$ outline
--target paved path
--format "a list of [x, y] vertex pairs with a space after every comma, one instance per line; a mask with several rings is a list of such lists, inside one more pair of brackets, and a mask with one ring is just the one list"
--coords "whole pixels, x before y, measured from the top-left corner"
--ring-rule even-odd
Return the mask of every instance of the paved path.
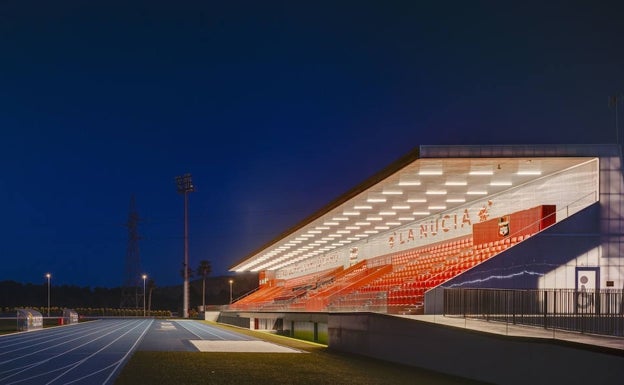
[[516, 325], [507, 323], [491, 321], [487, 321], [480, 319], [472, 319], [456, 317], [449, 317], [438, 315], [419, 315], [415, 316], [400, 316], [433, 323], [443, 324], [449, 326], [474, 330], [488, 333], [519, 337], [547, 339], [566, 341], [586, 345], [590, 347], [597, 346], [624, 352], [624, 337], [619, 337], [586, 334], [577, 332], [549, 329], [538, 327], [522, 325]]

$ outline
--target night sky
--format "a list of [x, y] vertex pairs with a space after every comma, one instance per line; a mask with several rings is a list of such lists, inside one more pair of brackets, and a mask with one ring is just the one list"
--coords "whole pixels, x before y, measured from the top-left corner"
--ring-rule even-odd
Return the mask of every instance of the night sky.
[[[624, 93], [624, 2], [618, 1], [429, 1], [314, 1], [4, 0], [0, 4], [0, 279], [41, 284], [50, 271], [53, 284], [114, 287], [122, 284], [128, 236], [125, 226], [132, 194], [142, 220], [139, 226], [141, 268], [160, 286], [179, 284], [183, 250], [183, 197], [176, 192], [175, 176], [192, 172], [196, 192], [190, 194], [190, 266], [196, 268], [202, 258], [212, 261], [214, 275], [226, 274], [232, 264], [419, 145], [462, 144], [616, 143], [615, 110], [607, 105], [609, 96]], [[624, 104], [620, 105], [620, 122], [624, 121]]]

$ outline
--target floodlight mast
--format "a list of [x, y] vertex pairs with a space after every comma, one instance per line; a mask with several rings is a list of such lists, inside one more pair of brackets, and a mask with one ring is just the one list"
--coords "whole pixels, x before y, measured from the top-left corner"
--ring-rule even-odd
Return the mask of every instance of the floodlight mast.
[[194, 186], [191, 178], [191, 174], [187, 173], [176, 177], [177, 192], [184, 195], [184, 250], [183, 273], [184, 278], [183, 293], [183, 318], [188, 318], [189, 314], [189, 272], [188, 265], [189, 267], [188, 244], [188, 193], [194, 192]]
[[47, 279], [47, 316], [50, 317], [50, 283], [51, 275], [50, 273], [46, 273], [45, 276]]

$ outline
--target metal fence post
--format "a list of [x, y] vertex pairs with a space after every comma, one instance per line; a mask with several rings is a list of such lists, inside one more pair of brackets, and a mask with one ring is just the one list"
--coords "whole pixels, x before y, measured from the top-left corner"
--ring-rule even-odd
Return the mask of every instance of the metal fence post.
[[548, 328], [547, 321], [547, 302], [548, 294], [547, 290], [544, 290], [543, 293], [543, 311], [544, 315], [543, 316], [544, 328], [546, 329]]

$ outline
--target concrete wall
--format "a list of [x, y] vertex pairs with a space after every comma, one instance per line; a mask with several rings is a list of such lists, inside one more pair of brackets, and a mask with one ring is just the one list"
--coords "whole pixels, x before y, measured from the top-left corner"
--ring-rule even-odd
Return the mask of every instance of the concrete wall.
[[207, 320], [208, 321], [212, 321], [214, 322], [218, 320], [220, 313], [219, 311], [206, 311], [204, 312], [200, 312], [199, 314], [201, 319]]
[[240, 327], [247, 328], [251, 328], [250, 322], [250, 318], [242, 316], [236, 313], [227, 313], [222, 312], [219, 315], [217, 322]]
[[305, 340], [326, 344], [328, 343], [328, 314], [316, 312], [222, 312], [219, 318], [218, 322], [259, 330], [273, 331], [279, 334], [286, 335]]
[[335, 350], [353, 353], [428, 369], [472, 379], [504, 385], [575, 384], [614, 384], [624, 382], [624, 354], [613, 350], [581, 348], [577, 345], [553, 340], [502, 336], [410, 319], [371, 313], [330, 313], [328, 321], [329, 347]]

